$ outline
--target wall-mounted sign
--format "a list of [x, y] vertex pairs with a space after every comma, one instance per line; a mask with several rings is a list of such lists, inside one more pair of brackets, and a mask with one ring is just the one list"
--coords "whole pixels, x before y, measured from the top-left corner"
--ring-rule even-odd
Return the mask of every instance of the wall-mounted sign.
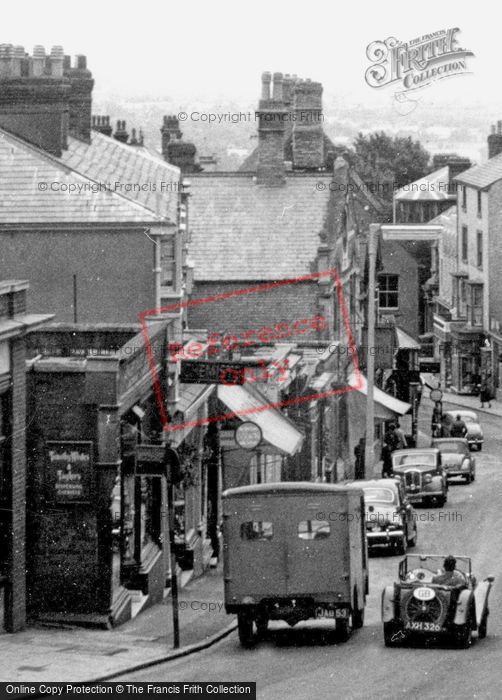
[[250, 373], [257, 369], [259, 363], [233, 361], [189, 360], [181, 360], [180, 375], [180, 382], [185, 383], [216, 384], [222, 384], [227, 386], [242, 385], [246, 383], [252, 375]]
[[419, 371], [425, 373], [440, 374], [440, 362], [419, 362]]
[[48, 482], [51, 488], [51, 499], [56, 503], [89, 503], [93, 500], [92, 485], [92, 442], [61, 442], [47, 442], [47, 458], [49, 473]]
[[253, 449], [258, 446], [262, 439], [262, 431], [258, 425], [250, 421], [246, 421], [239, 425], [235, 432], [235, 442], [241, 447], [245, 449]]

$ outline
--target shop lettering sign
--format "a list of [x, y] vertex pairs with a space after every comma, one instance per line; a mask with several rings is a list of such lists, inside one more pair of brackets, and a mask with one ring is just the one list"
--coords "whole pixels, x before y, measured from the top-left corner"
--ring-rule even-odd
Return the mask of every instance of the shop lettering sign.
[[49, 472], [48, 482], [51, 487], [51, 500], [56, 503], [89, 503], [92, 499], [91, 487], [92, 481], [92, 442], [61, 442], [47, 442], [47, 460]]

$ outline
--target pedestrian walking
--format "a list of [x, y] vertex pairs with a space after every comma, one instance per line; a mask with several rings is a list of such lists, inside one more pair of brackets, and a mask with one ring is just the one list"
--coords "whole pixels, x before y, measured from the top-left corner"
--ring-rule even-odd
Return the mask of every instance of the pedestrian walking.
[[481, 385], [480, 392], [480, 396], [481, 408], [484, 408], [484, 404], [488, 402], [488, 407], [491, 408], [491, 402], [492, 396], [489, 388], [485, 380]]
[[440, 420], [440, 437], [446, 438], [447, 437], [451, 437], [451, 433], [452, 421], [449, 415], [443, 414]]
[[382, 478], [387, 478], [392, 476], [392, 452], [388, 444], [384, 443], [382, 447], [381, 456], [383, 464], [382, 465]]

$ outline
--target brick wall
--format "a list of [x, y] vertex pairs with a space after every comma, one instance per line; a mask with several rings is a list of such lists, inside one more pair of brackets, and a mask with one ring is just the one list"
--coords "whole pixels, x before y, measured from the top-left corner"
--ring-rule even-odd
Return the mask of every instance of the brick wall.
[[96, 412], [80, 402], [85, 390], [85, 373], [45, 373], [31, 372], [28, 379], [29, 392], [28, 475], [28, 603], [30, 612], [61, 612], [86, 613], [95, 612], [101, 575], [98, 560], [98, 527], [94, 504], [89, 506], [81, 505], [56, 506], [51, 503], [47, 470], [47, 440], [70, 441], [96, 440]]
[[155, 306], [155, 294], [153, 268], [153, 242], [141, 231], [68, 231], [59, 232], [13, 232], [0, 234], [0, 267], [11, 278], [30, 280], [30, 310], [34, 313], [56, 313], [55, 321], [73, 321], [73, 275], [77, 274], [77, 296], [78, 322], [137, 322], [139, 312]]
[[[291, 284], [257, 293], [251, 293], [215, 302], [210, 302], [188, 308], [189, 328], [206, 328], [209, 332], [228, 331], [240, 332], [248, 330], [258, 330], [263, 327], [283, 322], [291, 324], [295, 321], [311, 317], [319, 312], [317, 305], [318, 286], [316, 282], [306, 282]], [[254, 286], [262, 283], [247, 282], [195, 282], [192, 299], [202, 299], [213, 295]], [[292, 342], [301, 338], [316, 339], [312, 331], [308, 335], [291, 338]]]
[[[382, 260], [383, 268], [380, 273], [398, 274], [399, 278], [399, 308], [395, 311], [388, 311], [396, 318], [396, 324], [416, 339], [419, 333], [419, 296], [421, 292], [419, 285], [417, 261], [399, 243], [390, 241], [382, 244]], [[384, 311], [381, 316], [385, 317]]]

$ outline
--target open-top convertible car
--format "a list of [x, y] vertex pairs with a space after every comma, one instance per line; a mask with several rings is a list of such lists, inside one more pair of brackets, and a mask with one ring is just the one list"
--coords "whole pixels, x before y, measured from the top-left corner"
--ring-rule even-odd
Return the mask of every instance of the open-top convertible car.
[[441, 453], [443, 466], [447, 473], [448, 478], [459, 477], [463, 478], [468, 484], [475, 479], [475, 459], [471, 453], [466, 438], [434, 438], [431, 446], [439, 449]]
[[478, 638], [483, 638], [487, 635], [488, 607], [488, 598], [494, 578], [490, 576], [478, 583], [472, 573], [470, 558], [434, 555], [413, 555], [405, 556], [399, 566], [399, 581], [385, 587], [382, 596], [382, 616], [385, 646], [395, 646], [414, 636], [429, 636], [438, 638], [448, 636], [460, 647], [465, 648], [470, 647], [473, 631], [477, 631]]
[[416, 503], [433, 502], [440, 507], [444, 505], [447, 499], [448, 484], [447, 475], [442, 465], [441, 454], [437, 448], [416, 448], [418, 449], [396, 450], [392, 455], [392, 475], [403, 480], [410, 503]]

